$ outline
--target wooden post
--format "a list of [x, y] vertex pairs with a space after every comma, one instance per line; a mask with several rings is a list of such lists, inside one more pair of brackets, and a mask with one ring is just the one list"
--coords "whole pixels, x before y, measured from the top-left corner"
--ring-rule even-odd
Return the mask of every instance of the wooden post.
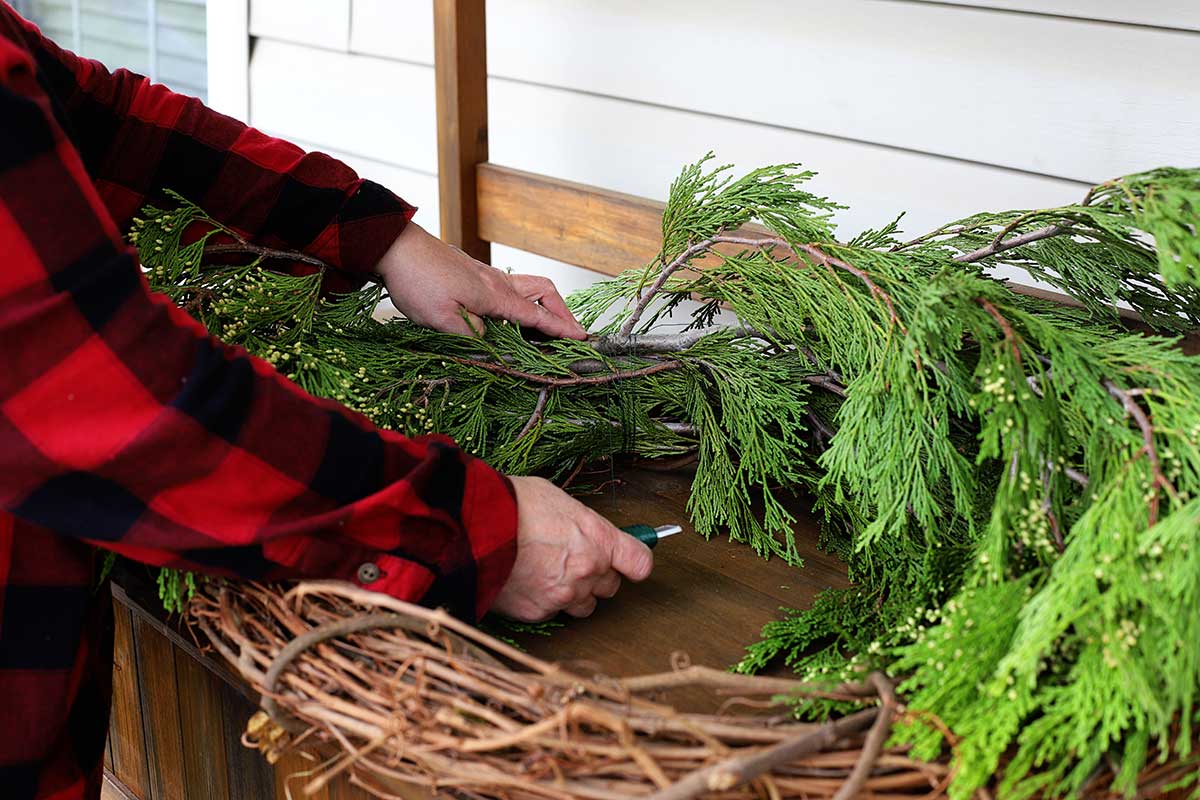
[[488, 127], [485, 0], [434, 0], [436, 100], [438, 135], [441, 238], [485, 263], [490, 260], [490, 245], [479, 237], [475, 166], [488, 160]]

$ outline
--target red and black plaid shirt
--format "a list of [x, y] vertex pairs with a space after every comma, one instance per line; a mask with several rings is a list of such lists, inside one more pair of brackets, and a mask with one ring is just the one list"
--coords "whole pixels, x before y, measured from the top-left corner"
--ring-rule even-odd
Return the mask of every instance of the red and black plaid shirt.
[[438, 436], [409, 439], [382, 431], [335, 403], [312, 398], [258, 359], [216, 340], [168, 299], [151, 292], [121, 232], [144, 201], [163, 189], [174, 189], [259, 243], [302, 250], [338, 268], [340, 287], [353, 285], [371, 271], [415, 209], [326, 155], [304, 153], [126, 71], [114, 72], [60, 49], [0, 1], [0, 795], [12, 799], [97, 797], [110, 696], [111, 598], [95, 589], [98, 546], [148, 564], [258, 579], [321, 577], [357, 581], [360, 565], [375, 564], [381, 574], [368, 588], [444, 606], [469, 619], [486, 609], [506, 579], [515, 555], [516, 506], [508, 480]]

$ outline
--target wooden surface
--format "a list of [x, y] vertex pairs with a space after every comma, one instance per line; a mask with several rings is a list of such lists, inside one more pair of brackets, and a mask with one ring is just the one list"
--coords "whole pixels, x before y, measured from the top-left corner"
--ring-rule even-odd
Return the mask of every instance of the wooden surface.
[[[692, 662], [723, 669], [742, 658], [746, 646], [756, 641], [763, 623], [780, 617], [780, 607], [806, 608], [821, 589], [847, 586], [845, 565], [817, 547], [817, 524], [808, 512], [807, 501], [800, 497], [791, 504], [798, 519], [795, 533], [804, 568], [794, 568], [777, 558], [766, 562], [747, 546], [720, 537], [707, 541], [693, 532], [686, 513], [687, 481], [681, 474], [643, 471], [623, 475], [600, 495], [581, 499], [618, 525], [678, 523], [685, 532], [662, 541], [655, 549], [655, 567], [650, 577], [641, 584], [625, 583], [615, 598], [602, 604], [587, 620], [567, 622], [550, 637], [525, 637], [520, 641], [532, 654], [589, 673], [626, 676], [670, 670], [673, 653], [685, 653]], [[673, 694], [670, 701], [688, 710], [711, 711], [702, 693]]]
[[[114, 782], [106, 791], [105, 800], [128, 800], [120, 790], [137, 800], [284, 800], [287, 786], [298, 799], [311, 764], [295, 754], [273, 766], [239, 743], [246, 722], [256, 709], [256, 700], [219, 658], [199, 651], [189, 634], [163, 618], [146, 570], [136, 569], [120, 574], [114, 591], [117, 619], [110, 777]], [[534, 654], [588, 674], [629, 675], [670, 670], [672, 653], [685, 652], [693, 662], [722, 668], [740, 659], [745, 646], [755, 641], [763, 624], [779, 617], [779, 607], [804, 607], [823, 588], [845, 585], [844, 566], [816, 548], [816, 527], [802, 499], [796, 501], [798, 545], [806, 567], [793, 569], [778, 560], [763, 561], [746, 546], [719, 539], [706, 542], [690, 529], [658, 545], [655, 569], [647, 582], [627, 585], [587, 620], [567, 620], [551, 637], [525, 636], [520, 641]], [[620, 474], [601, 494], [582, 499], [619, 525], [685, 523], [690, 475], [631, 470]], [[367, 795], [343, 778], [335, 781], [314, 796], [317, 800], [365, 800]], [[698, 693], [672, 695], [671, 700], [682, 707], [702, 710], [710, 707]]]
[[442, 239], [484, 262], [490, 261], [490, 247], [478, 234], [475, 165], [488, 160], [488, 116], [485, 0], [434, 0], [434, 27], [436, 110], [438, 142], [438, 169], [440, 193], [440, 234]]
[[[114, 585], [115, 638], [113, 707], [109, 731], [111, 758], [107, 760], [104, 800], [255, 800], [286, 796], [274, 792], [275, 778], [269, 765], [257, 753], [240, 746], [240, 735], [256, 704], [250, 694], [224, 665], [201, 654], [175, 620], [165, 620], [147, 571], [135, 568], [120, 573], [121, 585]], [[317, 800], [334, 800], [330, 796], [317, 796]]]

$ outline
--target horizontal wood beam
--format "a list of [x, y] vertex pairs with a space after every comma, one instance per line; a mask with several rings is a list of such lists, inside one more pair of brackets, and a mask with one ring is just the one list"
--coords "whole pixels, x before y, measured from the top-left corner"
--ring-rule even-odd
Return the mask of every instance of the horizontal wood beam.
[[[607, 275], [616, 275], [627, 269], [645, 266], [659, 255], [662, 241], [661, 220], [665, 205], [658, 201], [487, 163], [476, 166], [480, 237], [490, 242], [510, 246]], [[753, 237], [772, 235], [760, 225], [747, 225], [739, 230], [742, 235]], [[731, 253], [745, 248], [734, 245], [719, 245], [716, 250]], [[702, 266], [707, 258], [698, 258], [695, 263]]]
[[493, 243], [506, 245], [609, 275], [615, 275], [628, 268], [644, 265], [656, 257], [661, 247], [661, 217], [665, 205], [655, 201], [483, 162], [476, 167], [480, 238]]

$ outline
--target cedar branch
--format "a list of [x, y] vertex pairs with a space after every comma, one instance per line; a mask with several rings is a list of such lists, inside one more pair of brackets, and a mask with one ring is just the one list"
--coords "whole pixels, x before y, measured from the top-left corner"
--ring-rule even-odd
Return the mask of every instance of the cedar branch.
[[888, 311], [890, 321], [904, 330], [890, 295], [880, 288], [867, 272], [841, 259], [828, 255], [816, 244], [791, 243], [780, 237], [761, 237], [739, 236], [720, 233], [689, 246], [662, 269], [657, 278], [647, 291], [641, 295], [632, 312], [620, 329], [619, 335], [626, 337], [630, 336], [653, 298], [663, 287], [670, 276], [690, 262], [697, 255], [709, 251], [718, 244], [731, 244], [770, 251], [777, 247], [806, 255], [811, 260], [821, 265], [842, 270], [852, 274], [865, 284], [873, 296], [882, 301]]

